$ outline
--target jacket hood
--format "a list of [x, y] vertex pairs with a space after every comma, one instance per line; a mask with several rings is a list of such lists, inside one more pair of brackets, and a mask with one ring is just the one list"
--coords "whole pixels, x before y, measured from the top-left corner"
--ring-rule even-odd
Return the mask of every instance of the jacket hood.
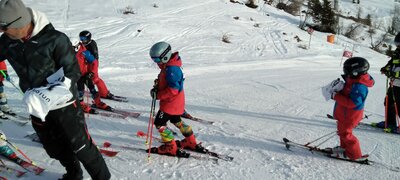
[[170, 60], [168, 61], [167, 66], [176, 66], [180, 67], [182, 66], [182, 62], [178, 52], [174, 52], [176, 53], [173, 53]]
[[31, 37], [33, 37], [39, 33], [44, 27], [50, 23], [45, 14], [39, 11], [33, 10], [35, 9], [28, 8], [28, 11], [32, 14], [33, 20], [34, 28], [32, 32]]
[[364, 85], [368, 87], [372, 87], [373, 86], [375, 82], [373, 78], [370, 74], [366, 73], [366, 74], [361, 75], [357, 78], [346, 78], [346, 82], [355, 83], [359, 83]]

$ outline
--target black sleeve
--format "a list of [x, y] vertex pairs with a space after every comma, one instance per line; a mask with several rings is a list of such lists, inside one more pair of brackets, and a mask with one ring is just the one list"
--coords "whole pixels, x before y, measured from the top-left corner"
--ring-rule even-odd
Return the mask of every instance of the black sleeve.
[[99, 56], [98, 53], [98, 49], [97, 44], [93, 39], [89, 45], [88, 44], [89, 48], [88, 46], [87, 48], [98, 61]]
[[56, 62], [56, 64], [63, 68], [64, 72], [64, 75], [70, 79], [71, 79], [71, 90], [76, 87], [76, 84], [81, 75], [78, 62], [75, 56], [74, 50], [71, 43], [69, 39], [65, 34], [61, 34], [61, 35], [57, 40], [53, 55], [54, 59]]

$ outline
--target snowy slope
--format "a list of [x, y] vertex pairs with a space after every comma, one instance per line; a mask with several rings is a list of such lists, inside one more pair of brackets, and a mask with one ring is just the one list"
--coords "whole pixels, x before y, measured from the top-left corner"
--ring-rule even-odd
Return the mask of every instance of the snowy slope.
[[[336, 129], [335, 121], [327, 119], [324, 115], [333, 111], [333, 101], [326, 102], [322, 96], [320, 88], [342, 74], [340, 65], [343, 49], [354, 42], [341, 37], [336, 44], [326, 43], [326, 33], [314, 32], [310, 50], [305, 50], [298, 46], [308, 46], [309, 35], [296, 27], [299, 19], [262, 3], [258, 9], [250, 9], [243, 5], [230, 3], [226, 0], [157, 0], [151, 1], [129, 0], [103, 0], [89, 1], [67, 0], [63, 1], [45, 0], [25, 0], [26, 4], [45, 13], [56, 28], [64, 32], [73, 39], [77, 39], [78, 33], [84, 29], [91, 31], [99, 46], [100, 56], [100, 74], [114, 94], [128, 96], [128, 104], [104, 100], [114, 107], [142, 113], [139, 118], [119, 119], [88, 115], [87, 122], [91, 134], [97, 143], [109, 141], [116, 145], [145, 148], [144, 140], [136, 137], [136, 131], [147, 131], [151, 100], [149, 91], [159, 71], [147, 54], [151, 45], [159, 41], [168, 41], [174, 50], [179, 51], [184, 63], [186, 108], [192, 115], [217, 122], [211, 125], [185, 120], [193, 129], [198, 139], [206, 148], [235, 157], [233, 162], [219, 161], [218, 165], [211, 162], [154, 155], [148, 163], [146, 153], [124, 149], [114, 158], [104, 157], [114, 179], [335, 179], [400, 179], [400, 174], [385, 169], [334, 160], [301, 151], [287, 151], [281, 141], [283, 137], [306, 143]], [[47, 171], [40, 176], [26, 175], [23, 179], [56, 179], [65, 172], [61, 165], [47, 155], [40, 145], [23, 138], [28, 133], [33, 131], [32, 126], [20, 127], [11, 122], [3, 122], [0, 127], [16, 145]], [[367, 122], [381, 121], [384, 117], [383, 99], [385, 94], [385, 78], [378, 71], [387, 61], [387, 57], [362, 46], [356, 46], [354, 55], [366, 57], [372, 66], [370, 72], [377, 82], [370, 90], [365, 109], [367, 114], [372, 114]], [[363, 153], [369, 153], [371, 159], [399, 166], [398, 136], [369, 130], [356, 129], [355, 133], [360, 140]], [[27, 114], [21, 101], [22, 97], [10, 84], [5, 84], [10, 103], [19, 114]], [[378, 12], [393, 8], [389, 0], [376, 6]], [[332, 147], [338, 145], [338, 138], [333, 138], [321, 147]], [[136, 13], [125, 16], [121, 13], [129, 5]], [[221, 41], [223, 35], [227, 35], [232, 43], [228, 44]], [[369, 7], [383, 1], [370, 1]], [[11, 71], [12, 78], [16, 81], [17, 75]], [[303, 41], [297, 42], [295, 36]], [[85, 178], [90, 178], [85, 171]], [[181, 139], [182, 135], [175, 137]]]

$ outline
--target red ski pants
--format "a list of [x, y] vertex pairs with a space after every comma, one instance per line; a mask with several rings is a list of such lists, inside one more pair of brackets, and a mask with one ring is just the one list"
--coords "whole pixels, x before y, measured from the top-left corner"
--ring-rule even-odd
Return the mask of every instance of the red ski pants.
[[360, 146], [358, 139], [354, 136], [352, 132], [353, 130], [358, 124], [361, 120], [362, 119], [356, 120], [350, 120], [346, 119], [348, 120], [338, 120], [337, 123], [338, 134], [340, 139], [340, 146], [345, 149], [345, 153], [347, 157], [354, 160], [355, 159], [361, 158], [362, 154]]

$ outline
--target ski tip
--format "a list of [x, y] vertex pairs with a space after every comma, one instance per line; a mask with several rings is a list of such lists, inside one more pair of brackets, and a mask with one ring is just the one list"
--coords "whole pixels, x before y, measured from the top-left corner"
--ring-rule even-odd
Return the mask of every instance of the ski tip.
[[138, 131], [136, 135], [140, 137], [146, 136], [144, 135], [146, 134], [142, 131]]
[[16, 175], [16, 177], [20, 177], [26, 174], [26, 172], [22, 171], [18, 171]]

